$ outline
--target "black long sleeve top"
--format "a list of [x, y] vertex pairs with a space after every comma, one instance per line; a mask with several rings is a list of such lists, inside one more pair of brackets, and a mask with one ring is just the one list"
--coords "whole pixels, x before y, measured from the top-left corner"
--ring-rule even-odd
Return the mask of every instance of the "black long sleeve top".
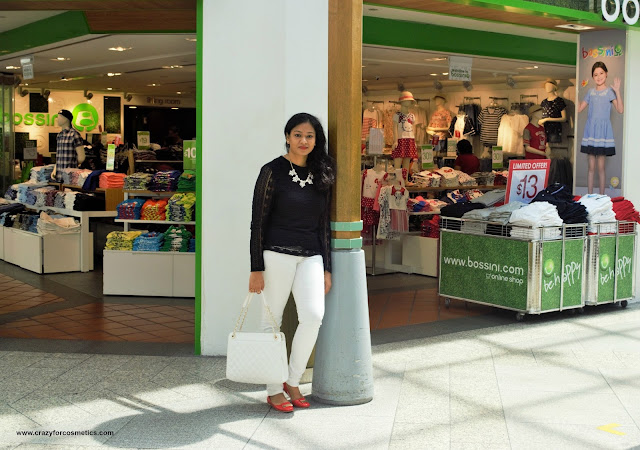
[[[255, 186], [252, 211], [250, 251], [251, 257], [251, 271], [264, 271], [263, 251], [268, 250], [298, 256], [322, 255], [326, 272], [331, 272], [330, 191], [319, 191], [315, 184], [308, 184], [303, 187], [292, 179], [290, 162], [284, 157], [280, 156], [262, 167]], [[301, 180], [305, 180], [308, 175], [308, 168], [295, 165], [293, 167]]]

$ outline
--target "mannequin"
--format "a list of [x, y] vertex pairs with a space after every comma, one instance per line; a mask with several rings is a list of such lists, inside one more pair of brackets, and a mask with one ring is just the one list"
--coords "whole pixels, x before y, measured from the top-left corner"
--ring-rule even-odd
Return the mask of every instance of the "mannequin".
[[548, 158], [550, 151], [549, 143], [546, 140], [546, 135], [543, 125], [538, 125], [542, 118], [543, 110], [540, 105], [534, 105], [529, 108], [530, 123], [525, 128], [523, 132], [525, 155], [525, 159], [543, 159]]
[[[438, 149], [434, 148], [434, 151], [444, 148], [446, 148], [444, 142], [448, 136], [451, 122], [453, 118], [451, 112], [445, 109], [446, 98], [437, 94], [434, 98], [434, 100], [436, 107], [436, 111], [432, 114], [429, 125], [427, 129], [427, 133], [432, 136], [438, 138]], [[443, 143], [439, 144], [441, 140]]]
[[393, 145], [392, 156], [394, 160], [394, 166], [396, 170], [405, 169], [407, 176], [409, 172], [411, 160], [418, 158], [417, 150], [415, 142], [415, 134], [414, 130], [415, 124], [415, 115], [409, 112], [409, 108], [415, 104], [416, 102], [411, 92], [407, 91], [403, 91], [399, 98], [401, 107], [401, 111], [394, 114], [393, 119], [394, 124], [393, 131], [393, 137], [394, 143]]
[[57, 137], [56, 162], [51, 177], [58, 182], [62, 181], [61, 175], [59, 175], [59, 171], [66, 168], [77, 168], [85, 159], [83, 140], [79, 132], [72, 127], [73, 116], [71, 112], [63, 109], [58, 112], [57, 123], [61, 130]]
[[562, 143], [562, 122], [566, 122], [567, 118], [566, 104], [563, 98], [559, 97], [557, 93], [558, 87], [557, 82], [552, 79], [547, 79], [544, 84], [545, 90], [547, 93], [547, 97], [541, 104], [543, 111], [542, 117], [537, 124], [544, 126], [548, 143]]

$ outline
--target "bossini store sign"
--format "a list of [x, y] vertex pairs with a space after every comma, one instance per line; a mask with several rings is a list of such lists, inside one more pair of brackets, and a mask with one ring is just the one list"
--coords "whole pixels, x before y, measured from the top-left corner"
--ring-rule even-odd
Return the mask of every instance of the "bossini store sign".
[[[628, 25], [635, 25], [640, 17], [640, 0], [601, 0], [601, 9], [603, 18], [609, 22], [615, 22], [619, 17], [622, 12], [622, 14], [624, 23]], [[609, 11], [608, 7], [609, 3], [614, 5], [613, 12]]]
[[[73, 117], [73, 125], [79, 132], [89, 132], [98, 127], [99, 121], [98, 111], [93, 105], [86, 103], [80, 103], [74, 107], [72, 111]], [[15, 126], [23, 125], [28, 126], [36, 126], [40, 127], [53, 126], [57, 126], [56, 119], [59, 114], [43, 113], [27, 113], [23, 114], [15, 112], [13, 117]], [[9, 114], [5, 112], [5, 121], [9, 120]]]

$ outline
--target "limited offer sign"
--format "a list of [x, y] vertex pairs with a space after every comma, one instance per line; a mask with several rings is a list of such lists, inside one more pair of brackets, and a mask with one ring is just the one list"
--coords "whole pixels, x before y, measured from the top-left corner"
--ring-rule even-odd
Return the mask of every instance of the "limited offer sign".
[[536, 159], [534, 160], [511, 160], [509, 166], [509, 173], [507, 182], [506, 197], [505, 203], [512, 201], [518, 201], [528, 204], [542, 190], [546, 188], [548, 180], [550, 167], [550, 159]]
[[449, 59], [449, 80], [466, 81], [471, 81], [472, 70], [472, 66], [473, 58], [468, 57], [450, 56]]

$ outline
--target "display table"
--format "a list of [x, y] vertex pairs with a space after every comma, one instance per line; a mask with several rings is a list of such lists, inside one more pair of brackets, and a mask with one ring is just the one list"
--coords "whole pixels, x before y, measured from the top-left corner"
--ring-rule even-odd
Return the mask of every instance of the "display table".
[[[93, 270], [94, 266], [93, 257], [93, 237], [89, 230], [90, 223], [90, 219], [95, 218], [113, 218], [117, 215], [116, 211], [80, 211], [51, 207], [39, 207], [32, 205], [22, 204], [28, 209], [39, 211], [52, 212], [78, 218], [80, 219], [80, 251], [79, 271], [86, 272]], [[21, 203], [15, 200], [8, 202], [15, 203]], [[5, 247], [8, 245], [5, 240]]]
[[195, 297], [195, 253], [181, 252], [156, 252], [104, 250], [104, 259], [103, 294], [108, 295], [129, 295], [171, 297]]
[[37, 273], [53, 273], [79, 271], [81, 267], [81, 233], [65, 234], [40, 234], [7, 227], [3, 227], [0, 231], [2, 235], [2, 260]]

